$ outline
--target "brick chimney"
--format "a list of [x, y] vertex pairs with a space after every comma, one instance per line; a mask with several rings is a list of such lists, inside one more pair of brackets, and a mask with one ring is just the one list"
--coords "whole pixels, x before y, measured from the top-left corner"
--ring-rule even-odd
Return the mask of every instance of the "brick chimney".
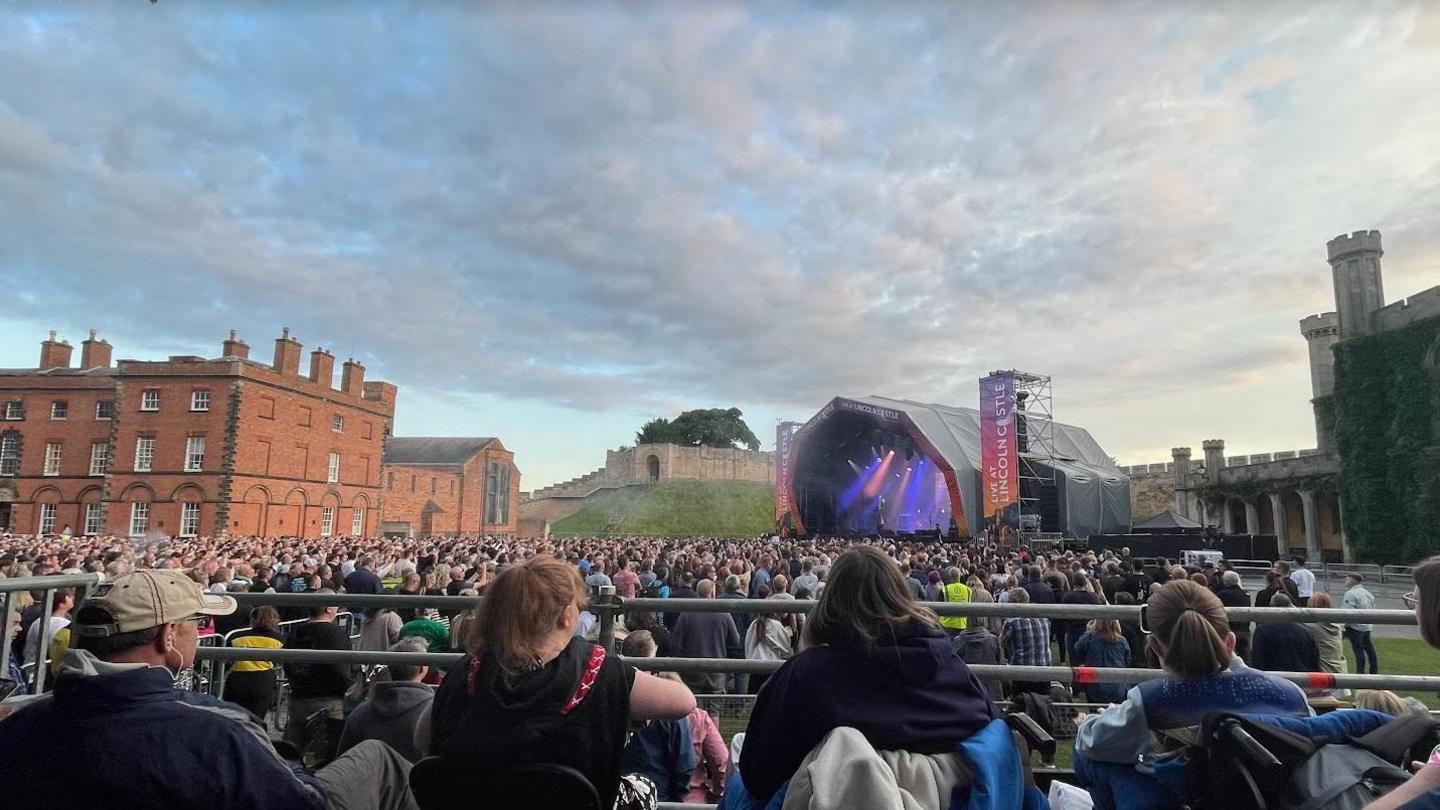
[[96, 330], [91, 329], [89, 333], [89, 338], [82, 342], [81, 361], [81, 369], [87, 369], [110, 367], [112, 360], [112, 346], [105, 340], [97, 340]]
[[69, 368], [73, 350], [70, 344], [66, 341], [57, 340], [57, 332], [51, 329], [48, 339], [42, 342], [42, 347], [39, 366], [40, 370], [46, 370], [60, 368]]
[[302, 345], [296, 340], [291, 337], [289, 327], [283, 327], [282, 336], [276, 339], [273, 367], [274, 371], [280, 374], [288, 376], [299, 376], [300, 359]]
[[236, 330], [230, 330], [228, 338], [222, 343], [222, 357], [232, 358], [240, 358], [245, 359], [249, 357], [249, 345], [242, 340], [238, 339]]
[[311, 356], [309, 379], [313, 382], [319, 384], [328, 389], [333, 386], [334, 355], [322, 347], [312, 351]]
[[363, 389], [365, 366], [350, 357], [342, 366], [341, 388], [344, 392], [356, 396], [363, 396]]

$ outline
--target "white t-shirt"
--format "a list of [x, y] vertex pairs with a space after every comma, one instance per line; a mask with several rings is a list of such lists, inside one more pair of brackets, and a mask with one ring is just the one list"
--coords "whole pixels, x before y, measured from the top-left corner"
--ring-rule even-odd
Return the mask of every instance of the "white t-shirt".
[[[42, 619], [38, 618], [32, 622], [27, 634], [24, 655], [24, 663], [29, 664], [38, 660], [42, 633]], [[50, 620], [50, 640], [54, 638], [56, 633], [70, 624], [69, 618], [52, 616]]]
[[1313, 596], [1315, 583], [1315, 575], [1307, 568], [1297, 568], [1290, 573], [1290, 580], [1296, 584], [1298, 596], [1302, 598], [1308, 598]]

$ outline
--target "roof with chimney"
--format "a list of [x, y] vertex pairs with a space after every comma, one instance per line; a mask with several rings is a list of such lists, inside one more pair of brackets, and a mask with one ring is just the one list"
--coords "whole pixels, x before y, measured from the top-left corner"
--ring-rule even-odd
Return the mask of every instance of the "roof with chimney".
[[392, 437], [386, 441], [383, 459], [384, 464], [415, 465], [462, 465], [488, 447], [495, 445], [502, 449], [495, 437]]

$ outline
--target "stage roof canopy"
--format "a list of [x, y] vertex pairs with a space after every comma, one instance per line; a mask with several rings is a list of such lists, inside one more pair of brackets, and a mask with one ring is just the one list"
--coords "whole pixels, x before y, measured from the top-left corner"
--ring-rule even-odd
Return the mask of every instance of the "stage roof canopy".
[[[971, 528], [982, 525], [979, 502], [981, 457], [980, 413], [978, 409], [875, 396], [854, 398], [836, 397], [801, 430], [820, 425], [832, 413], [844, 411], [867, 414], [881, 422], [900, 423], [908, 422], [953, 470]], [[1067, 523], [1077, 536], [1110, 531], [1127, 531], [1130, 523], [1129, 480], [1086, 429], [1054, 421], [1052, 433], [1057, 481], [1062, 478], [1063, 500], [1069, 503], [1070, 518]], [[1029, 415], [1030, 435], [1035, 435], [1036, 417]], [[804, 446], [808, 439], [796, 436], [803, 453], [812, 451]]]
[[1184, 516], [1178, 514], [1172, 510], [1167, 509], [1144, 523], [1134, 526], [1133, 531], [1173, 531], [1179, 529], [1199, 529], [1203, 528], [1202, 524]]

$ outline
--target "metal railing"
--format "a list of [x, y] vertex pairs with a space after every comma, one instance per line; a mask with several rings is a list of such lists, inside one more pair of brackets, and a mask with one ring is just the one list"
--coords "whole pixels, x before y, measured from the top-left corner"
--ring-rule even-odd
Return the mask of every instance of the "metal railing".
[[[56, 590], [63, 588], [76, 588], [75, 605], [80, 604], [86, 591], [99, 583], [100, 578], [97, 574], [0, 578], [0, 594], [28, 591], [43, 591], [40, 602], [43, 606], [41, 617], [47, 620], [40, 623], [41, 635], [38, 642], [37, 661], [48, 664], [49, 648], [54, 636], [48, 617], [52, 615]], [[5, 596], [3, 616], [0, 616], [0, 667], [10, 660], [13, 639], [9, 631], [15, 616], [19, 613], [15, 600]], [[33, 694], [43, 691], [49, 666], [35, 666], [33, 678], [28, 686]]]

